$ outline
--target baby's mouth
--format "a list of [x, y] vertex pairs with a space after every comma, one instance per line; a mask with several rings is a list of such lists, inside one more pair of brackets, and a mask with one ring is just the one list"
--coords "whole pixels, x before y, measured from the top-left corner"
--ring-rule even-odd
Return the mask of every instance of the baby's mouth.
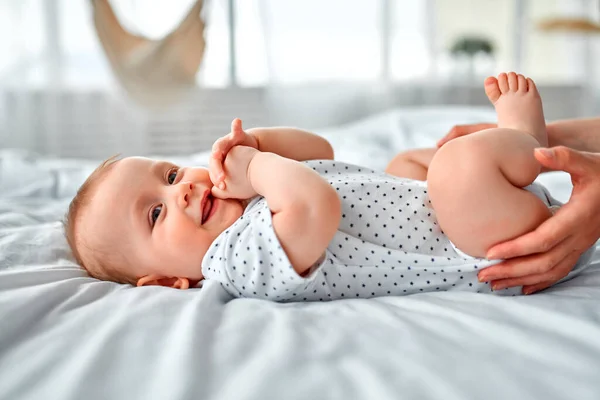
[[211, 193], [209, 193], [206, 197], [204, 203], [202, 207], [202, 215], [201, 224], [204, 224], [208, 219], [209, 218], [213, 203], [213, 198]]

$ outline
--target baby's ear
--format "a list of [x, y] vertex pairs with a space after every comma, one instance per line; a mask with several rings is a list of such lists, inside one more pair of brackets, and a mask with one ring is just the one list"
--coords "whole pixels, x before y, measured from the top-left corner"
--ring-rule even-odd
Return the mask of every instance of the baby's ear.
[[186, 278], [170, 277], [166, 277], [154, 274], [150, 274], [141, 278], [137, 282], [137, 286], [148, 286], [155, 285], [175, 288], [178, 289], [184, 289], [184, 290], [189, 288], [189, 280]]

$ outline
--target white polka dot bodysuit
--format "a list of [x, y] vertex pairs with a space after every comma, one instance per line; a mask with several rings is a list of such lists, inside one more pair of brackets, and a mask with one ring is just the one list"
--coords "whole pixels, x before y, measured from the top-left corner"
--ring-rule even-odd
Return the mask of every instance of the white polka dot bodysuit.
[[[241, 217], [214, 241], [203, 259], [202, 270], [205, 278], [219, 281], [229, 293], [237, 297], [252, 297], [277, 301], [324, 301], [337, 299], [360, 298], [455, 290], [504, 294], [520, 294], [520, 287], [492, 292], [490, 284], [477, 281], [477, 273], [480, 269], [500, 262], [474, 258], [458, 252], [440, 228], [428, 198], [426, 182], [394, 177], [377, 171], [336, 161], [325, 160], [306, 162], [336, 189], [342, 204], [342, 216], [338, 230], [325, 252], [324, 256], [311, 270], [307, 276], [299, 276], [292, 267], [276, 236], [272, 224], [271, 213], [264, 198], [258, 197], [252, 200]], [[550, 206], [560, 204], [549, 196], [541, 186], [535, 184], [527, 187]], [[589, 263], [592, 249], [581, 257], [574, 271]]]

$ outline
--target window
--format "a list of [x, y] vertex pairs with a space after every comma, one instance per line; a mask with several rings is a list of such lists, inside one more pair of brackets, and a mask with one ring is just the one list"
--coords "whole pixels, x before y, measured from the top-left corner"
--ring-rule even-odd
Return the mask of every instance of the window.
[[[207, 46], [202, 66], [197, 76], [200, 86], [224, 87], [232, 84], [232, 71], [237, 85], [249, 87], [275, 84], [286, 85], [339, 81], [370, 82], [382, 79], [398, 82], [438, 79], [447, 79], [452, 76], [455, 61], [448, 51], [454, 42], [465, 35], [474, 35], [489, 39], [495, 46], [493, 62], [485, 68], [491, 73], [506, 69], [517, 69], [533, 76], [539, 81], [560, 82], [582, 81], [589, 74], [593, 60], [590, 38], [539, 32], [535, 23], [543, 17], [560, 14], [597, 15], [596, 3], [592, 1], [547, 0], [327, 0], [233, 0], [235, 25], [235, 52], [230, 51], [229, 29], [230, 13], [228, 0], [207, 0], [205, 9]], [[0, 0], [0, 83], [4, 85], [65, 85], [69, 87], [109, 87], [116, 84], [96, 37], [92, 17], [91, 2], [66, 0]], [[131, 31], [153, 38], [160, 38], [175, 28], [194, 0], [110, 0], [123, 26]]]

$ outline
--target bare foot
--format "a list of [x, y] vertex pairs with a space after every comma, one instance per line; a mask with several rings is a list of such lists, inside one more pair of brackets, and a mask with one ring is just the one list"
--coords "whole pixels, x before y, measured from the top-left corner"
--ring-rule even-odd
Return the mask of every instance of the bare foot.
[[509, 74], [501, 73], [497, 78], [489, 77], [484, 81], [484, 86], [486, 94], [494, 106], [496, 110], [498, 118], [498, 127], [503, 128], [507, 128], [524, 131], [530, 134], [536, 138], [542, 147], [548, 147], [548, 141], [541, 99], [533, 80], [522, 75], [511, 72]]

